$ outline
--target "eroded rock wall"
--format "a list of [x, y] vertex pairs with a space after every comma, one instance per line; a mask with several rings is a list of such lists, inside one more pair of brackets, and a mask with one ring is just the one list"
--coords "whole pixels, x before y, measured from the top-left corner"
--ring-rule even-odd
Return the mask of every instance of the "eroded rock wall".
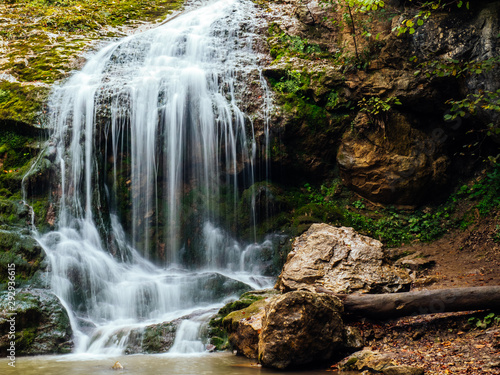
[[[274, 121], [275, 141], [273, 160], [274, 178], [289, 182], [311, 182], [325, 181], [337, 175], [336, 166], [345, 185], [366, 199], [377, 203], [415, 206], [447, 193], [458, 177], [470, 172], [477, 154], [463, 149], [481, 141], [483, 153], [496, 148], [491, 138], [483, 139], [488, 123], [498, 124], [498, 112], [479, 109], [475, 115], [446, 122], [443, 117], [450, 112], [449, 100], [460, 100], [469, 95], [484, 91], [494, 92], [500, 88], [498, 61], [499, 6], [497, 2], [483, 1], [475, 3], [468, 9], [450, 8], [442, 12], [437, 11], [411, 34], [398, 35], [397, 28], [406, 19], [412, 19], [420, 10], [396, 1], [388, 3], [384, 12], [367, 14], [355, 13], [357, 59], [355, 55], [353, 31], [339, 19], [344, 11], [334, 6], [311, 1], [268, 1], [269, 47], [274, 60], [265, 72], [283, 104]], [[389, 109], [377, 110], [376, 105], [382, 101], [389, 104]]]

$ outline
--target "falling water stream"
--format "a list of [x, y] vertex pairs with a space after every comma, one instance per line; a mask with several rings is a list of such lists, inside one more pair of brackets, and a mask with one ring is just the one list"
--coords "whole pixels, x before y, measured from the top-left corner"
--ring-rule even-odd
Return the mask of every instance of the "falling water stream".
[[[256, 12], [253, 4], [246, 0], [220, 0], [191, 4], [181, 15], [158, 27], [107, 45], [88, 61], [84, 68], [55, 90], [50, 103], [50, 124], [54, 131], [53, 143], [60, 169], [58, 229], [37, 238], [50, 258], [52, 289], [68, 310], [75, 337], [75, 352], [112, 355], [126, 353], [132, 332], [142, 332], [148, 325], [181, 320], [171, 352], [182, 353], [201, 352], [205, 350], [199, 335], [200, 326], [226, 299], [246, 290], [267, 287], [272, 280], [259, 275], [262, 270], [258, 254], [272, 246], [271, 242], [243, 244], [230, 231], [247, 224], [235, 213], [243, 190], [255, 184], [260, 152], [252, 122], [242, 110], [241, 99], [247, 89], [242, 79], [252, 77], [264, 84], [259, 72], [258, 59], [252, 49]], [[254, 222], [255, 208], [250, 207], [245, 217]], [[261, 96], [259, 105], [267, 112], [266, 95]]]

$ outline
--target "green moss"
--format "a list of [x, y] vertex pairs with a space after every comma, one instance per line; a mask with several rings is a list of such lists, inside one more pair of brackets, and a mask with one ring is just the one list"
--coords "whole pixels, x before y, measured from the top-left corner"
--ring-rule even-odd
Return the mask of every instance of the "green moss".
[[75, 60], [95, 40], [123, 35], [116, 27], [129, 25], [136, 20], [153, 21], [166, 15], [183, 4], [183, 0], [58, 0], [54, 1], [44, 0], [10, 0], [5, 10], [1, 15], [3, 20], [0, 38], [7, 42], [7, 47], [0, 69], [12, 75], [18, 82], [0, 81], [0, 118], [32, 124], [38, 123], [40, 112], [49, 92], [48, 85], [64, 78], [75, 68]]
[[164, 336], [171, 336], [175, 335], [177, 327], [174, 323], [164, 323], [163, 324], [152, 326], [148, 326], [145, 330], [143, 334], [143, 338], [142, 343], [144, 351], [148, 353], [158, 353], [164, 351], [165, 347], [165, 343]]
[[309, 42], [309, 41], [298, 36], [292, 36], [288, 35], [280, 29], [279, 25], [272, 22], [268, 28], [268, 36], [269, 34], [268, 42], [270, 46], [270, 55], [276, 60], [281, 60], [282, 58], [299, 57], [305, 59], [314, 59], [331, 57], [331, 54], [321, 48], [318, 44]]
[[14, 228], [12, 231], [0, 230], [0, 290], [4, 289], [8, 280], [7, 280], [9, 264], [15, 264], [16, 270], [16, 283], [24, 283], [32, 278], [36, 272], [42, 268], [42, 264], [44, 257], [44, 253], [37, 243], [28, 233], [22, 234], [20, 230]]
[[261, 299], [254, 302], [250, 305], [242, 309], [237, 310], [230, 313], [222, 320], [222, 326], [228, 330], [231, 331], [236, 329], [238, 323], [241, 319], [248, 318], [258, 313], [265, 307], [267, 303], [265, 299]]
[[0, 89], [2, 93], [0, 97], [0, 119], [7, 119], [30, 124], [34, 124], [38, 122], [39, 115], [42, 107], [42, 103], [46, 100], [49, 92], [48, 88], [40, 86], [26, 85], [4, 81], [0, 81]]
[[220, 309], [217, 315], [216, 315], [210, 320], [209, 325], [208, 335], [210, 339], [210, 343], [216, 346], [217, 350], [225, 350], [229, 348], [228, 335], [228, 330], [231, 326], [233, 321], [239, 317], [248, 317], [258, 312], [265, 303], [264, 299], [268, 298], [277, 294], [278, 292], [274, 290], [264, 290], [260, 291], [252, 291], [242, 294], [238, 300], [229, 303]]
[[18, 349], [21, 351], [25, 351], [29, 349], [32, 345], [36, 337], [37, 330], [36, 327], [30, 327], [32, 328], [27, 328], [22, 330], [18, 333], [16, 335], [16, 349]]

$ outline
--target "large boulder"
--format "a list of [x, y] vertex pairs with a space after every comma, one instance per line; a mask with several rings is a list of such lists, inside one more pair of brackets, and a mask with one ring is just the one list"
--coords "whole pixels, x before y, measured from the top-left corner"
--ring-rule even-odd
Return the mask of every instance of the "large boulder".
[[125, 350], [126, 354], [146, 353], [150, 354], [155, 353], [163, 353], [168, 351], [174, 344], [176, 332], [182, 321], [182, 319], [178, 319], [171, 322], [164, 322], [147, 326], [143, 329], [135, 329], [128, 333], [128, 341]]
[[224, 325], [227, 329], [229, 333], [229, 343], [234, 350], [248, 358], [257, 358], [258, 352], [259, 335], [262, 328], [262, 321], [265, 314], [265, 308], [269, 302], [269, 299], [263, 299], [253, 303], [253, 304], [244, 309], [232, 312], [223, 321]]
[[406, 291], [410, 288], [411, 278], [406, 270], [394, 267], [385, 262], [384, 254], [381, 242], [366, 236], [360, 235], [351, 228], [343, 227], [338, 228], [325, 224], [313, 224], [307, 232], [296, 238], [290, 253], [277, 282], [277, 287], [284, 292], [301, 289], [315, 291], [319, 288], [325, 288], [336, 293], [350, 293], [356, 291], [366, 293], [384, 293]]
[[305, 291], [293, 291], [280, 296], [273, 300], [266, 306], [258, 345], [259, 353], [258, 357], [260, 362], [264, 366], [282, 369], [331, 360], [343, 348], [344, 334], [344, 327], [341, 315], [343, 311], [343, 305], [339, 299], [330, 295]]
[[383, 129], [374, 130], [375, 125], [371, 124], [369, 119], [366, 115], [361, 113], [356, 119], [355, 124], [357, 131], [345, 133], [338, 151], [337, 159], [344, 184], [363, 197], [374, 202], [411, 206], [421, 203], [427, 199], [432, 191], [438, 191], [448, 182], [448, 175], [449, 159], [440, 152], [441, 142], [445, 139], [437, 134], [428, 135], [423, 132], [412, 127], [406, 117], [400, 114], [393, 113], [390, 120]]
[[[274, 289], [266, 289], [264, 290], [256, 290], [247, 292], [240, 296], [238, 300], [229, 302], [223, 307], [218, 312], [210, 321], [208, 326], [207, 335], [210, 338], [209, 343], [215, 346], [217, 350], [224, 350], [230, 347], [239, 353], [251, 358], [257, 358], [257, 352], [258, 336], [260, 332], [261, 322], [258, 322], [254, 316], [263, 310], [263, 302], [260, 300], [266, 300], [266, 303], [279, 293]], [[261, 320], [261, 315], [258, 319]]]
[[15, 333], [16, 355], [58, 354], [70, 352], [73, 346], [72, 333], [69, 317], [66, 310], [56, 296], [47, 289], [35, 289], [25, 290], [19, 289], [16, 293], [12, 304], [7, 291], [0, 294], [0, 351], [5, 353], [9, 347], [11, 339], [10, 333]]

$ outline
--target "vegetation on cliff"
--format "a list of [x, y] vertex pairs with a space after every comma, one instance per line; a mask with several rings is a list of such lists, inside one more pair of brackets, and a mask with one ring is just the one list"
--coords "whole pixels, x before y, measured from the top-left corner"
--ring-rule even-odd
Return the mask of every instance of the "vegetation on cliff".
[[[497, 212], [500, 181], [496, 179], [498, 169], [499, 95], [498, 26], [497, 5], [487, 1], [476, 4], [459, 1], [408, 2], [404, 5], [371, 1], [323, 1], [320, 6], [308, 1], [290, 10], [282, 1], [280, 12], [287, 12], [293, 21], [280, 19], [278, 9], [269, 3], [270, 22], [268, 43], [273, 61], [265, 71], [281, 105], [276, 121], [282, 125], [272, 147], [273, 178], [284, 193], [274, 201], [281, 201], [282, 212], [266, 222], [267, 228], [281, 229], [294, 235], [301, 233], [314, 221], [351, 226], [392, 246], [436, 239], [449, 231], [462, 230]], [[359, 167], [350, 160], [361, 160]], [[357, 147], [363, 155], [352, 153]]]
[[126, 26], [138, 25], [138, 21], [152, 21], [165, 16], [171, 11], [180, 7], [182, 0], [128, 0], [124, 1], [96, 0], [79, 1], [75, 0], [7, 0], [0, 8], [1, 19], [0, 44], [4, 57], [0, 62], [0, 119], [22, 121], [32, 125], [41, 120], [38, 115], [47, 96], [50, 84], [67, 76], [70, 71], [81, 65], [82, 52], [103, 39], [126, 35]]

